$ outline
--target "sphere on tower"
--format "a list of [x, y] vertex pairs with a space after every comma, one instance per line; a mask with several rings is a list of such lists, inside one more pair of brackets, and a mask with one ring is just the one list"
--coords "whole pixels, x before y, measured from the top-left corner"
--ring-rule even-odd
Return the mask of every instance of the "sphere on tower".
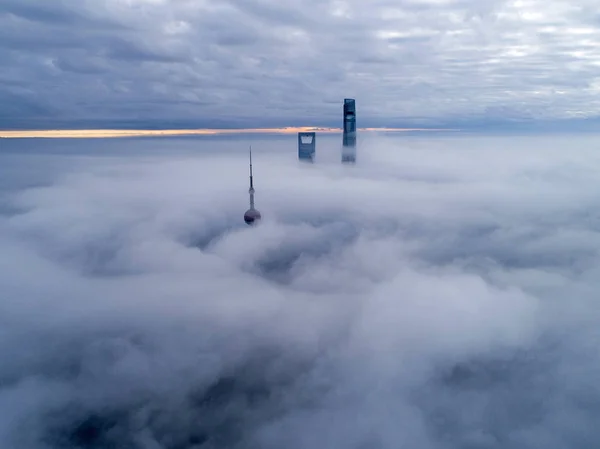
[[244, 221], [249, 225], [255, 224], [257, 222], [261, 220], [261, 215], [259, 211], [255, 209], [251, 208], [246, 211], [244, 215]]

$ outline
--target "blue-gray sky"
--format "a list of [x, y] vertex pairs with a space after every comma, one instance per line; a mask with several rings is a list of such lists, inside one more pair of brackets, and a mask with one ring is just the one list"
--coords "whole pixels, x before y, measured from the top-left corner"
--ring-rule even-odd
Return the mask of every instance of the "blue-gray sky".
[[598, 117], [600, 81], [600, 35], [596, 0], [223, 0], [0, 0], [0, 56], [4, 64], [0, 76], [0, 127], [99, 126], [233, 126], [338, 125], [342, 98], [357, 98], [359, 126], [483, 125], [493, 123], [562, 123]]

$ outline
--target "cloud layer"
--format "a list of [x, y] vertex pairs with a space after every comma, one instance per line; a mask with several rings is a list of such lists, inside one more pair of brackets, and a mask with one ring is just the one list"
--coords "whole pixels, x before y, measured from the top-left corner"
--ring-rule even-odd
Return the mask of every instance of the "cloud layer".
[[338, 125], [342, 98], [357, 97], [361, 125], [465, 125], [476, 123], [566, 120], [597, 117], [600, 105], [597, 99], [600, 31], [597, 22], [595, 2], [556, 0], [433, 0], [373, 1], [343, 0], [314, 1], [230, 0], [220, 2], [173, 0], [65, 0], [49, 5], [43, 0], [4, 0], [0, 6], [0, 52], [6, 68], [0, 76], [0, 116], [6, 125], [66, 123], [76, 126], [102, 123], [115, 125], [212, 126]]
[[293, 138], [254, 141], [257, 203], [265, 222], [253, 229], [241, 221], [247, 202], [246, 155], [241, 141], [206, 139], [47, 141], [26, 151], [24, 142], [11, 141], [14, 151], [4, 151], [0, 166], [21, 176], [4, 186], [0, 230], [0, 359], [0, 445], [4, 448], [82, 448], [122, 446], [137, 448], [374, 448], [419, 447], [425, 449], [476, 448], [584, 448], [597, 441], [598, 391], [598, 255], [600, 250], [596, 139], [503, 138], [387, 139], [383, 137], [361, 140], [357, 166], [341, 166], [337, 139], [319, 135], [317, 165], [301, 165], [295, 159]]

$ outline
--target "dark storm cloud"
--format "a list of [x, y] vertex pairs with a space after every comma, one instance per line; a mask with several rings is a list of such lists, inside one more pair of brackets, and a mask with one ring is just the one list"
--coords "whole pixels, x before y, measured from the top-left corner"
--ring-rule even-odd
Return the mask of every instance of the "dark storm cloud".
[[253, 140], [258, 207], [265, 218], [259, 227], [249, 228], [241, 221], [247, 202], [247, 153], [234, 150], [246, 145], [238, 139], [144, 139], [80, 141], [9, 142], [0, 154], [0, 186], [4, 205], [0, 210], [0, 439], [2, 448], [84, 448], [124, 446], [136, 449], [261, 448], [393, 449], [402, 446], [426, 449], [501, 448], [587, 448], [600, 438], [596, 424], [600, 410], [597, 292], [600, 257], [597, 138], [574, 137], [530, 138], [360, 139], [359, 162], [351, 168], [339, 165], [338, 138], [320, 136], [316, 165], [297, 164], [293, 139]]
[[[54, 119], [127, 119], [168, 120], [217, 118], [259, 126], [257, 118], [294, 124], [338, 124], [340, 99], [350, 96], [358, 98], [364, 125], [414, 121], [445, 122], [459, 118], [497, 118], [488, 111], [507, 110], [508, 119], [520, 119], [523, 113], [539, 121], [597, 116], [598, 107], [595, 68], [598, 61], [597, 44], [600, 33], [592, 18], [593, 2], [532, 1], [519, 3], [497, 0], [362, 2], [354, 0], [305, 1], [235, 0], [220, 3], [179, 1], [123, 0], [45, 2], [40, 0], [7, 0], [0, 5], [0, 50], [13, 78], [36, 93], [41, 103], [55, 104], [61, 111]], [[133, 112], [116, 114], [114, 104], [131, 103]], [[164, 106], [148, 111], [146, 102]]]

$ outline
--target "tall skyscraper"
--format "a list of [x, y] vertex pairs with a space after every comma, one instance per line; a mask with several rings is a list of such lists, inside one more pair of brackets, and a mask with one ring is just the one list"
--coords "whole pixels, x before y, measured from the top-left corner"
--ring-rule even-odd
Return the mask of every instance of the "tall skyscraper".
[[342, 162], [347, 162], [354, 163], [356, 160], [356, 109], [355, 100], [346, 98], [343, 105], [343, 139], [342, 158]]
[[314, 160], [316, 149], [316, 132], [298, 132], [298, 156], [299, 160], [310, 162], [313, 162]]

